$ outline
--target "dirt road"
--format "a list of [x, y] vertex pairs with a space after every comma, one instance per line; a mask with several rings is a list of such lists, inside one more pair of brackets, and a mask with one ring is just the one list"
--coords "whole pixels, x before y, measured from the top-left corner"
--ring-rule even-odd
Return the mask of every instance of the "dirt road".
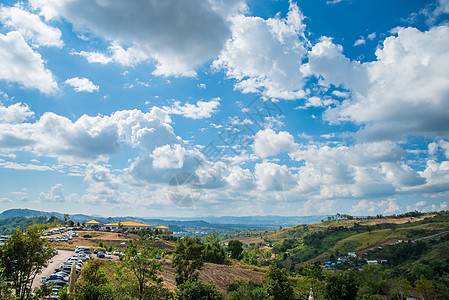
[[41, 278], [46, 277], [47, 277], [53, 273], [60, 263], [65, 262], [67, 258], [71, 257], [74, 253], [74, 251], [62, 250], [58, 250], [58, 254], [52, 258], [48, 266], [41, 273], [37, 275], [34, 281], [33, 280], [32, 289], [41, 285]]

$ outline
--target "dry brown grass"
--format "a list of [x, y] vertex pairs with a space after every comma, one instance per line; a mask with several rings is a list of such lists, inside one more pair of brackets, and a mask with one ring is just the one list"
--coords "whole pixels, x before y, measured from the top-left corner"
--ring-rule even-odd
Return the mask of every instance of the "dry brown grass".
[[[199, 279], [206, 283], [212, 281], [220, 292], [226, 294], [227, 285], [238, 280], [243, 281], [248, 281], [252, 280], [254, 282], [260, 283], [264, 272], [250, 268], [244, 268], [235, 265], [231, 266], [206, 263], [203, 267], [199, 274]], [[165, 287], [172, 291], [176, 290], [175, 277], [175, 270], [171, 266], [170, 261], [165, 261], [162, 265], [162, 274], [164, 287]]]

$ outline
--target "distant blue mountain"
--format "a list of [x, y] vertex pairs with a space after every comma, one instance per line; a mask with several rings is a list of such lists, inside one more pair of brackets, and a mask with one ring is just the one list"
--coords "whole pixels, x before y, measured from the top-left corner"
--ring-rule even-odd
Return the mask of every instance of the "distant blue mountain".
[[[237, 225], [249, 228], [260, 228], [275, 229], [280, 226], [285, 227], [289, 227], [301, 224], [306, 224], [317, 223], [324, 219], [327, 219], [328, 215], [314, 216], [243, 216], [239, 217], [231, 216], [214, 217], [214, 216], [195, 218], [169, 218], [165, 219], [155, 218], [146, 218], [126, 216], [124, 217], [103, 217], [96, 215], [74, 214], [69, 216], [72, 221], [82, 223], [94, 219], [102, 223], [116, 222], [130, 220], [155, 225], [169, 225], [195, 227], [206, 227], [210, 228], [219, 227], [232, 227]], [[0, 213], [0, 219], [4, 219], [18, 216], [25, 217], [37, 217], [42, 216], [51, 217], [53, 216], [63, 220], [64, 214], [56, 212], [49, 212], [26, 209], [9, 209]]]

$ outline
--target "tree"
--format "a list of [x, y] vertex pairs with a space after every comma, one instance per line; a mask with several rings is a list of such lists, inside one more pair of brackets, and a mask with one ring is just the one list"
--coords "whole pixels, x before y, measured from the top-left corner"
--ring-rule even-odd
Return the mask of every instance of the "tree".
[[242, 258], [243, 247], [243, 243], [240, 241], [236, 240], [232, 240], [228, 242], [228, 252], [230, 252], [230, 254], [231, 258], [236, 259], [238, 260]]
[[412, 288], [408, 280], [404, 278], [400, 277], [402, 278], [394, 278], [394, 279], [390, 281], [390, 290], [388, 294], [389, 299], [395, 299], [402, 300], [406, 299], [411, 296], [412, 292]]
[[204, 263], [203, 260], [203, 252], [205, 247], [199, 238], [184, 237], [183, 239], [179, 240], [174, 251], [172, 263], [172, 267], [175, 267], [176, 276], [175, 280], [177, 285], [183, 284], [188, 281], [196, 281], [198, 277], [198, 273], [196, 271], [201, 269]]
[[118, 222], [118, 226], [120, 233], [124, 233], [126, 230], [124, 226], [121, 222]]
[[372, 265], [366, 264], [362, 266], [361, 272], [358, 272], [360, 285], [358, 290], [358, 294], [360, 297], [370, 295], [374, 296], [378, 294], [379, 289], [387, 284], [385, 272], [382, 265], [376, 264]]
[[66, 224], [69, 218], [70, 218], [68, 213], [64, 214], [63, 217]]
[[247, 282], [237, 281], [237, 282], [230, 284], [227, 289], [229, 298], [231, 300], [264, 300], [270, 297], [261, 284], [255, 283], [251, 281]]
[[163, 280], [157, 276], [161, 268], [161, 264], [155, 258], [160, 255], [160, 249], [151, 247], [148, 241], [142, 239], [131, 242], [125, 249], [125, 255], [121, 257], [122, 264], [118, 272], [119, 279], [123, 281], [127, 280], [127, 273], [131, 273], [131, 274], [137, 282], [138, 294], [139, 299], [143, 299], [145, 293], [146, 287], [149, 282], [153, 282], [159, 285]]
[[268, 270], [263, 277], [262, 280], [263, 285], [269, 295], [273, 297], [273, 300], [284, 300], [293, 299], [294, 295], [293, 289], [288, 279], [287, 273], [285, 269], [280, 269], [274, 265], [270, 265]]
[[301, 275], [316, 279], [321, 280], [324, 278], [322, 268], [319, 262], [315, 261], [317, 262], [309, 262], [301, 264], [296, 267], [296, 272]]
[[356, 298], [358, 287], [357, 281], [355, 276], [353, 272], [328, 272], [325, 277], [324, 290], [324, 298], [328, 300], [352, 300]]
[[225, 260], [225, 253], [221, 246], [220, 246], [218, 238], [218, 235], [214, 230], [211, 235], [206, 237], [205, 240], [206, 244], [203, 255], [204, 255], [204, 261], [212, 263], [223, 264]]
[[106, 273], [101, 267], [104, 263], [103, 261], [99, 260], [90, 260], [90, 261], [86, 263], [80, 274], [80, 284], [85, 286], [90, 285], [100, 286], [105, 284], [109, 281]]
[[422, 295], [424, 300], [435, 299], [436, 295], [435, 288], [430, 280], [428, 280], [425, 276], [421, 275], [420, 279], [418, 279], [415, 283], [415, 287], [416, 291]]
[[208, 284], [206, 284], [198, 280], [199, 281], [188, 281], [178, 286], [175, 297], [176, 300], [224, 300], [223, 295], [219, 292], [217, 290], [214, 284], [211, 282]]
[[53, 251], [48, 247], [44, 247], [47, 243], [41, 239], [37, 227], [34, 225], [27, 228], [25, 235], [18, 228], [0, 249], [0, 261], [1, 277], [11, 282], [17, 298], [21, 299], [25, 299], [29, 296], [34, 278], [47, 266], [49, 261], [53, 255]]

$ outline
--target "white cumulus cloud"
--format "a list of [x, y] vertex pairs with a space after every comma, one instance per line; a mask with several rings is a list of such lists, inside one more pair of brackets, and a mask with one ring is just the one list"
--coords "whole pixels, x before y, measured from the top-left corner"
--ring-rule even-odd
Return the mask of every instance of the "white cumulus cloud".
[[91, 93], [95, 91], [99, 91], [99, 86], [96, 85], [92, 83], [89, 79], [85, 78], [74, 77], [74, 78], [67, 79], [64, 83], [69, 85], [73, 87], [74, 88], [76, 92], [86, 92]]
[[41, 55], [33, 50], [25, 41], [21, 33], [13, 31], [4, 35], [0, 33], [0, 65], [2, 66], [0, 69], [0, 80], [4, 80], [18, 83], [26, 88], [32, 89], [34, 88], [39, 90], [40, 92], [48, 94], [54, 93], [57, 89], [57, 84], [51, 71], [45, 68]]
[[[111, 42], [111, 61], [116, 61], [126, 65], [151, 59], [156, 62], [156, 69], [153, 74], [168, 76], [168, 75], [195, 75], [195, 67], [218, 55], [230, 33], [226, 20], [229, 13], [243, 7], [241, 1], [232, 1], [226, 4], [219, 1], [185, 0], [172, 0], [164, 1], [163, 5], [157, 1], [127, 1], [123, 0], [108, 2], [103, 1], [67, 0], [31, 0], [32, 6], [48, 19], [61, 17], [73, 24], [75, 30], [87, 36], [92, 35]], [[95, 55], [104, 62], [107, 56]], [[90, 55], [91, 59], [95, 56]]]
[[212, 64], [216, 68], [225, 70], [228, 77], [237, 79], [236, 87], [245, 93], [250, 92], [261, 92], [270, 97], [288, 99], [297, 99], [305, 96], [303, 79], [304, 75], [301, 70], [301, 60], [307, 52], [306, 48], [307, 42], [304, 35], [305, 26], [303, 22], [303, 16], [296, 4], [292, 3], [286, 18], [271, 18], [266, 20], [259, 17], [253, 17], [238, 15], [232, 18], [232, 38], [227, 41], [224, 49], [217, 60]]
[[171, 107], [164, 106], [163, 108], [166, 112], [170, 114], [181, 115], [187, 118], [196, 119], [210, 118], [217, 110], [217, 108], [220, 104], [220, 98], [215, 98], [209, 101], [199, 101], [195, 104], [187, 103], [181, 104], [181, 101], [175, 101]]
[[3, 6], [0, 7], [0, 22], [7, 28], [21, 33], [26, 40], [37, 46], [51, 46], [60, 48], [63, 47], [64, 43], [61, 38], [62, 33], [59, 29], [49, 26], [42, 21], [39, 16], [22, 9], [19, 5], [11, 7]]
[[291, 134], [285, 131], [281, 131], [277, 133], [271, 129], [261, 130], [255, 134], [253, 148], [255, 153], [261, 157], [275, 156], [283, 151], [287, 152], [292, 151], [297, 147]]

